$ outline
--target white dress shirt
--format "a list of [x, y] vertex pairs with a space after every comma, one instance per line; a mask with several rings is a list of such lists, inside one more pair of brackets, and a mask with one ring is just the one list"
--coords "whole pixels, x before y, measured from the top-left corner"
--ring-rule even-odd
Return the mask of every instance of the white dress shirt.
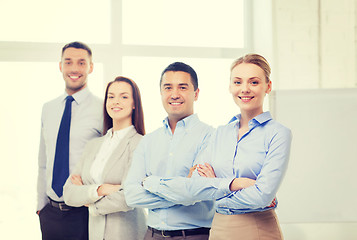
[[[100, 185], [104, 183], [103, 180], [104, 176], [102, 176], [103, 170], [107, 162], [120, 142], [129, 131], [135, 127], [132, 125], [129, 127], [113, 132], [112, 128], [108, 130], [104, 137], [105, 139], [102, 144], [99, 151], [94, 160], [91, 167], [90, 172], [91, 177], [92, 177], [97, 185], [93, 185], [88, 191], [89, 197], [94, 201], [98, 200], [103, 196], [98, 196], [97, 190]], [[90, 207], [89, 212], [94, 215]]]
[[97, 184], [102, 184], [103, 182], [102, 172], [108, 160], [120, 142], [128, 131], [135, 127], [132, 125], [128, 127], [117, 131], [113, 132], [112, 128], [108, 130], [105, 136], [105, 139], [93, 163], [91, 168], [90, 173], [92, 177]]
[[[58, 197], [51, 187], [52, 181], [53, 168], [56, 145], [57, 138], [59, 127], [65, 106], [65, 99], [68, 95], [66, 92], [57, 98], [44, 104], [42, 111], [41, 124], [41, 132], [39, 153], [38, 184], [37, 189], [38, 193], [37, 210], [41, 210], [47, 203], [49, 197], [55, 201], [63, 201], [63, 197]], [[84, 89], [72, 95], [74, 99], [72, 103], [72, 110], [70, 134], [69, 168], [71, 174], [72, 171], [81, 157], [83, 150], [88, 140], [101, 136], [101, 134], [103, 127], [103, 101], [89, 92], [88, 88], [84, 88]]]

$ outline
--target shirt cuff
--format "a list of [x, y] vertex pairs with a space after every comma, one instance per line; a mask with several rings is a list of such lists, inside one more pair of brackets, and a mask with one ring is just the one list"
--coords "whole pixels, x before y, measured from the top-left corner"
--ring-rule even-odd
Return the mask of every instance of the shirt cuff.
[[144, 188], [145, 189], [150, 192], [152, 193], [156, 193], [158, 191], [160, 184], [160, 180], [162, 179], [158, 176], [154, 176], [152, 175], [147, 177], [143, 180], [142, 184]]
[[88, 213], [93, 216], [98, 216], [100, 215], [94, 203], [93, 204], [89, 204], [88, 207]]
[[216, 199], [222, 198], [228, 196], [230, 193], [231, 195], [230, 186], [231, 182], [235, 179], [233, 178], [221, 178], [218, 184], [218, 193]]
[[93, 202], [95, 202], [101, 198], [101, 196], [98, 196], [98, 194], [97, 190], [100, 186], [100, 184], [96, 184], [91, 186], [90, 187], [88, 191], [89, 197], [89, 199]]

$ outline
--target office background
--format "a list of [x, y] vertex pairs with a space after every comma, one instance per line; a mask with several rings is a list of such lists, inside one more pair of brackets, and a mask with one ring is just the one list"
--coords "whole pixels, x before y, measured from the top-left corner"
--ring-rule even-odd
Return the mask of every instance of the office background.
[[[89, 78], [89, 89], [102, 98], [106, 83], [121, 75], [134, 79], [138, 84], [142, 93], [146, 126], [148, 133], [160, 126], [165, 113], [161, 105], [159, 90], [159, 79], [161, 71], [173, 61], [184, 61], [196, 69], [199, 77], [200, 95], [195, 107], [200, 119], [215, 126], [226, 123], [238, 110], [228, 93], [229, 69], [232, 61], [243, 54], [254, 52], [264, 55], [272, 65], [273, 89], [279, 91], [307, 91], [330, 90], [342, 93], [357, 88], [356, 70], [357, 0], [194, 0], [151, 0], [64, 0], [60, 1], [44, 0], [0, 0], [0, 62], [1, 84], [0, 105], [1, 113], [0, 124], [2, 140], [1, 146], [0, 199], [0, 235], [20, 239], [30, 235], [34, 239], [41, 239], [38, 220], [35, 214], [36, 196], [37, 162], [40, 128], [41, 104], [64, 92], [64, 84], [58, 65], [62, 48], [65, 43], [77, 40], [88, 43], [93, 51], [94, 71]], [[299, 218], [295, 210], [281, 212], [281, 224], [286, 240], [303, 239], [357, 239], [357, 222], [355, 218], [340, 218], [330, 215], [321, 220], [322, 214], [306, 207], [306, 218]], [[353, 183], [336, 178], [334, 188], [341, 188], [339, 198], [344, 199], [343, 191], [349, 197], [356, 198], [356, 188]], [[353, 106], [348, 103], [356, 101], [353, 95], [348, 99], [336, 97], [332, 107], [325, 107], [333, 116], [335, 108]], [[283, 184], [280, 202], [281, 209], [291, 204], [282, 200], [297, 190]], [[301, 203], [308, 204], [307, 198], [313, 197], [313, 202], [321, 201], [322, 206], [330, 201], [324, 195], [301, 196]], [[316, 172], [315, 179], [304, 179], [305, 168], [301, 167], [301, 180], [310, 181], [326, 177], [323, 166]], [[349, 131], [349, 126], [337, 122], [335, 127], [343, 131]], [[332, 208], [350, 208], [337, 202]], [[355, 155], [337, 161], [354, 161]], [[350, 137], [339, 140], [351, 142], [356, 140]], [[269, 101], [267, 97], [264, 109], [269, 110]], [[301, 95], [291, 94], [298, 102]]]

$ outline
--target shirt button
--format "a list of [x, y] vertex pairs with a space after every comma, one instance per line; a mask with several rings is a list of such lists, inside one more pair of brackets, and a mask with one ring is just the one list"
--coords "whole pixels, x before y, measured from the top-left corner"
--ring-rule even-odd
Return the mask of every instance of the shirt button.
[[173, 156], [173, 153], [169, 153], [169, 156]]

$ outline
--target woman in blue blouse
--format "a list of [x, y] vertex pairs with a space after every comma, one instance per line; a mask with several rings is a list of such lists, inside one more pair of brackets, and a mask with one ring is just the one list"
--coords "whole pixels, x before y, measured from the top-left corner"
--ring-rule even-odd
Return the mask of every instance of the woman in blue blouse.
[[226, 125], [218, 127], [203, 155], [197, 157], [198, 163], [206, 163], [197, 165], [197, 171], [201, 176], [217, 178], [189, 178], [159, 179], [154, 176], [149, 176], [143, 183], [146, 189], [166, 199], [188, 205], [203, 200], [216, 199], [216, 213], [213, 220], [209, 238], [213, 240], [222, 239], [226, 240], [233, 239], [283, 239], [275, 211], [277, 203], [275, 196], [287, 168], [291, 141], [291, 131], [279, 123], [273, 120], [269, 112], [263, 112], [263, 104], [265, 96], [271, 92], [272, 84], [270, 80], [270, 66], [264, 57], [256, 54], [249, 54], [238, 59], [232, 64], [229, 90], [241, 113], [237, 115]]

